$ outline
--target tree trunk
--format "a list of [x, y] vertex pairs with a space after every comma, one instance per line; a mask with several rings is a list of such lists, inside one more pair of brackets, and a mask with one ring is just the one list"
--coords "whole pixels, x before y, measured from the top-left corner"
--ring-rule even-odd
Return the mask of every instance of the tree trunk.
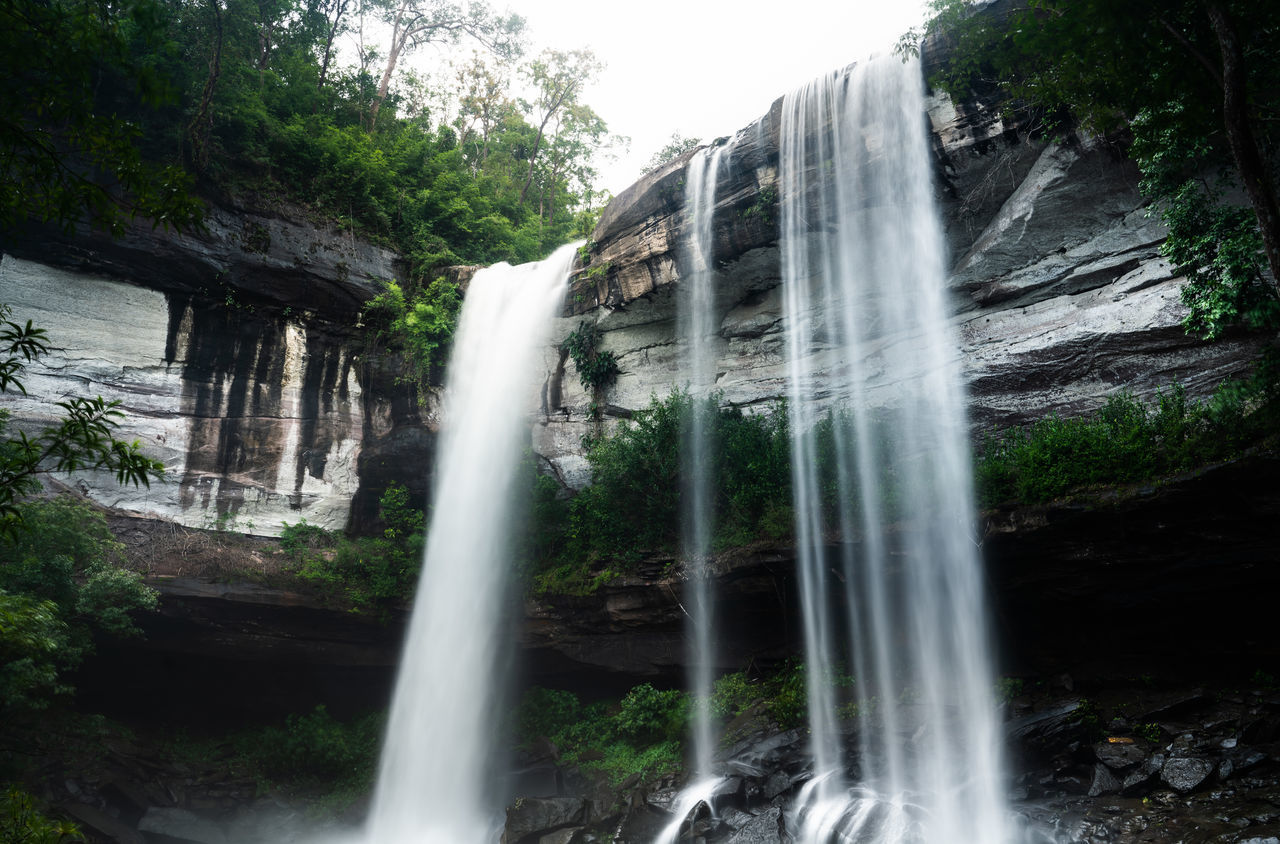
[[540, 124], [533, 149], [530, 156], [528, 174], [519, 198], [519, 205], [523, 206], [525, 202], [527, 193], [531, 185], [534, 175], [536, 162], [541, 143], [546, 125], [549, 120], [552, 113], [554, 113], [549, 111], [547, 115]]
[[327, 29], [318, 81], [317, 90], [322, 91], [326, 85], [329, 66], [331, 60], [334, 42], [344, 14], [348, 5], [347, 0], [340, 0], [335, 12], [332, 24]]
[[379, 110], [388, 93], [390, 82], [401, 52], [407, 40], [407, 33], [402, 31], [403, 20], [406, 4], [402, 2], [398, 8], [393, 25], [392, 39], [385, 68], [375, 96], [370, 108], [369, 132], [374, 131]]
[[1233, 21], [1220, 3], [1209, 2], [1204, 5], [1222, 54], [1223, 118], [1233, 159], [1256, 215], [1269, 267], [1275, 284], [1280, 287], [1280, 208], [1277, 204], [1275, 188], [1258, 146], [1248, 114], [1247, 83], [1244, 51]]
[[196, 113], [188, 127], [188, 138], [190, 162], [198, 174], [208, 165], [208, 142], [212, 124], [211, 102], [220, 74], [220, 66], [223, 43], [223, 24], [219, 0], [208, 0], [213, 14], [214, 32], [214, 45], [209, 64], [209, 70]]

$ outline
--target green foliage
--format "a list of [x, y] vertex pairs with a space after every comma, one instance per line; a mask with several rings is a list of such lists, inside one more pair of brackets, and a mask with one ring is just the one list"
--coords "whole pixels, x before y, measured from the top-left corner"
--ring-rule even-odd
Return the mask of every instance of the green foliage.
[[582, 387], [597, 396], [611, 384], [619, 373], [616, 355], [611, 351], [599, 349], [600, 331], [595, 327], [583, 322], [578, 328], [569, 333], [561, 344], [561, 348], [573, 360]]
[[681, 763], [681, 742], [689, 713], [688, 696], [677, 690], [659, 691], [647, 683], [632, 689], [618, 704], [596, 703], [584, 704], [572, 693], [535, 687], [527, 692], [516, 711], [517, 737], [527, 744], [542, 736], [550, 739], [560, 751], [562, 763], [579, 765], [587, 773], [598, 773], [616, 786], [633, 775], [645, 783], [679, 770]]
[[15, 787], [10, 786], [0, 793], [0, 840], [8, 844], [69, 844], [86, 840], [76, 825], [69, 822], [50, 818], [39, 811], [32, 796]]
[[457, 285], [440, 277], [407, 295], [396, 282], [385, 282], [386, 290], [366, 304], [361, 321], [404, 351], [409, 372], [418, 384], [429, 384], [432, 369], [443, 364], [443, 356], [452, 338], [461, 304], [461, 294]]
[[986, 506], [1013, 499], [1026, 502], [1046, 501], [1080, 488], [1132, 483], [1182, 471], [1239, 454], [1243, 449], [1273, 435], [1280, 410], [1277, 394], [1280, 381], [1275, 363], [1267, 359], [1248, 381], [1223, 384], [1206, 404], [1189, 401], [1180, 385], [1159, 394], [1151, 407], [1127, 394], [1114, 396], [1092, 416], [1066, 419], [1054, 415], [1027, 426], [987, 438], [977, 460], [976, 477], [981, 502]]
[[773, 225], [777, 217], [779, 206], [778, 188], [776, 182], [761, 187], [751, 205], [739, 212], [740, 216], [747, 220], [755, 219], [767, 226]]
[[392, 484], [381, 495], [379, 514], [385, 526], [380, 536], [350, 538], [332, 534], [304, 521], [293, 525], [286, 524], [282, 531], [282, 549], [292, 557], [297, 574], [328, 593], [350, 603], [357, 611], [385, 613], [393, 606], [411, 599], [420, 568], [424, 537], [424, 517], [421, 510], [412, 505], [408, 491], [402, 485]]
[[336, 721], [321, 704], [309, 713], [288, 716], [283, 727], [272, 727], [251, 733], [237, 741], [238, 751], [262, 774], [272, 780], [307, 784], [318, 783], [339, 788], [366, 788], [371, 785], [375, 774], [385, 719], [382, 714], [371, 714], [347, 723]]
[[43, 709], [54, 696], [69, 691], [69, 687], [59, 682], [59, 674], [67, 667], [66, 651], [69, 632], [66, 623], [59, 618], [56, 605], [49, 601], [41, 601], [27, 596], [10, 594], [0, 588], [0, 712], [7, 721], [17, 714]]
[[138, 635], [131, 613], [156, 609], [159, 595], [143, 583], [139, 574], [114, 566], [121, 550], [100, 512], [66, 498], [19, 504], [22, 529], [0, 540], [0, 650], [5, 652], [6, 667], [0, 674], [0, 710], [27, 711], [44, 707], [52, 695], [69, 690], [57, 680], [61, 674], [76, 667], [91, 650], [94, 631], [120, 637]]
[[697, 148], [701, 143], [701, 139], [696, 137], [684, 137], [678, 132], [673, 132], [668, 142], [651, 157], [644, 167], [643, 173], [647, 174], [652, 172], [687, 152]]
[[87, 0], [8, 0], [0, 5], [0, 74], [6, 81], [6, 106], [0, 116], [0, 231], [33, 219], [70, 229], [82, 219], [118, 235], [130, 217], [141, 216], [165, 226], [191, 227], [200, 221], [200, 208], [190, 195], [193, 179], [179, 167], [146, 161], [139, 147], [141, 127], [133, 115], [171, 101], [171, 91], [139, 48], [153, 53], [166, 50], [162, 4], [150, 0], [104, 3]]
[[[567, 547], [570, 559], [611, 559], [624, 568], [635, 562], [641, 552], [668, 549], [678, 543], [682, 493], [681, 440], [696, 406], [687, 394], [677, 392], [662, 400], [656, 399], [609, 435], [592, 440], [587, 457], [592, 469], [592, 483], [569, 503]], [[785, 413], [781, 409], [749, 416], [734, 408], [720, 409], [712, 399], [700, 411], [708, 413], [715, 471], [713, 482], [718, 520], [713, 542], [719, 547], [731, 547], [759, 539], [784, 539], [791, 531], [789, 445]]]
[[1162, 743], [1164, 737], [1164, 730], [1158, 723], [1152, 722], [1148, 722], [1138, 726], [1135, 731], [1140, 737], [1154, 744]]
[[683, 734], [688, 715], [688, 705], [686, 695], [678, 690], [661, 691], [646, 683], [632, 688], [622, 700], [615, 721], [618, 734], [638, 744], [648, 744], [677, 739]]

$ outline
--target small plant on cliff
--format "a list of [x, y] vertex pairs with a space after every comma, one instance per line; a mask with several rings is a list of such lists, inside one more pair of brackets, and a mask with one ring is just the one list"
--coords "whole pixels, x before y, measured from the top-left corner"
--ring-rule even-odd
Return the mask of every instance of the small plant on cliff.
[[442, 365], [455, 329], [461, 305], [461, 291], [457, 285], [441, 277], [427, 284], [406, 290], [394, 281], [385, 281], [385, 290], [367, 303], [361, 315], [361, 324], [372, 333], [375, 344], [379, 341], [403, 351], [405, 375], [401, 378], [425, 387], [431, 382], [433, 369]]
[[615, 353], [599, 348], [601, 334], [598, 328], [583, 322], [579, 327], [568, 334], [561, 344], [561, 348], [573, 360], [582, 388], [590, 391], [598, 398], [600, 393], [613, 383], [620, 371]]

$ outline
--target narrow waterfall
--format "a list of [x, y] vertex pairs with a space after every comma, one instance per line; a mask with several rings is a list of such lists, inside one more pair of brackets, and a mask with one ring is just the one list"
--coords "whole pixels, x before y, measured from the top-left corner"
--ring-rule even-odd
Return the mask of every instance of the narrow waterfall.
[[[957, 341], [948, 322], [942, 230], [934, 206], [920, 66], [888, 57], [815, 80], [784, 98], [780, 140], [781, 234], [798, 561], [815, 777], [804, 789], [793, 811], [802, 842], [856, 841], [991, 844], [1008, 841], [981, 569], [973, 537], [973, 505]], [[850, 747], [840, 723], [847, 716], [856, 722], [857, 745]], [[836, 697], [852, 678], [852, 697]]]
[[688, 388], [691, 403], [688, 426], [682, 441], [684, 504], [682, 516], [682, 543], [688, 577], [685, 590], [689, 642], [690, 690], [695, 698], [693, 741], [696, 780], [710, 778], [714, 743], [709, 705], [714, 679], [715, 598], [708, 565], [716, 516], [712, 490], [714, 485], [709, 412], [716, 379], [714, 338], [718, 324], [715, 310], [714, 281], [715, 270], [713, 232], [717, 179], [724, 145], [702, 151], [689, 163], [685, 202], [689, 231], [685, 258], [688, 267], [680, 289], [679, 331], [684, 350], [681, 362], [681, 376]]
[[505, 645], [501, 621], [508, 590], [514, 484], [533, 399], [531, 388], [538, 350], [561, 298], [577, 244], [570, 244], [543, 261], [514, 267], [503, 263], [477, 272], [467, 292], [450, 360], [424, 564], [395, 693], [366, 838], [368, 844], [484, 844], [499, 840], [501, 799], [495, 788], [502, 688], [501, 653]]
[[718, 323], [715, 308], [714, 218], [717, 180], [724, 144], [701, 150], [688, 164], [685, 192], [685, 213], [687, 233], [682, 252], [684, 272], [678, 291], [678, 333], [681, 343], [680, 378], [688, 392], [690, 403], [681, 442], [682, 493], [681, 534], [686, 576], [684, 599], [689, 689], [693, 697], [692, 740], [694, 765], [691, 779], [673, 808], [673, 819], [657, 838], [654, 844], [674, 843], [688, 814], [703, 802], [709, 802], [718, 781], [712, 774], [712, 757], [715, 746], [710, 702], [714, 680], [715, 593], [709, 563], [715, 519], [711, 433], [716, 368], [714, 339]]

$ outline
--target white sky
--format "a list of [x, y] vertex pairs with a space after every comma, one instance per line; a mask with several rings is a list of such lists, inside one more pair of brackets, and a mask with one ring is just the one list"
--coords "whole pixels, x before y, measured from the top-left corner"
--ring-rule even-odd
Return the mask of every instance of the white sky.
[[[547, 47], [566, 51], [589, 46], [607, 67], [581, 98], [606, 121], [611, 133], [631, 138], [630, 151], [612, 162], [602, 161], [599, 186], [618, 194], [639, 177], [647, 161], [677, 133], [707, 142], [736, 132], [766, 113], [774, 100], [814, 77], [892, 48], [901, 34], [924, 20], [924, 0], [620, 0], [487, 0], [495, 10], [516, 12], [527, 20], [528, 59]], [[476, 46], [465, 41], [456, 48], [429, 48], [413, 54], [400, 65], [436, 78], [438, 84], [451, 85], [450, 56], [464, 60]]]
[[924, 20], [923, 0], [738, 0], [490, 0], [495, 8], [506, 7], [526, 18], [534, 49], [590, 47], [608, 65], [597, 83], [582, 96], [608, 124], [611, 132], [631, 137], [630, 153], [615, 163], [603, 165], [601, 186], [618, 194], [639, 177], [645, 164], [675, 133], [708, 141], [729, 135], [763, 115], [775, 99], [815, 76], [891, 48], [901, 33]]

